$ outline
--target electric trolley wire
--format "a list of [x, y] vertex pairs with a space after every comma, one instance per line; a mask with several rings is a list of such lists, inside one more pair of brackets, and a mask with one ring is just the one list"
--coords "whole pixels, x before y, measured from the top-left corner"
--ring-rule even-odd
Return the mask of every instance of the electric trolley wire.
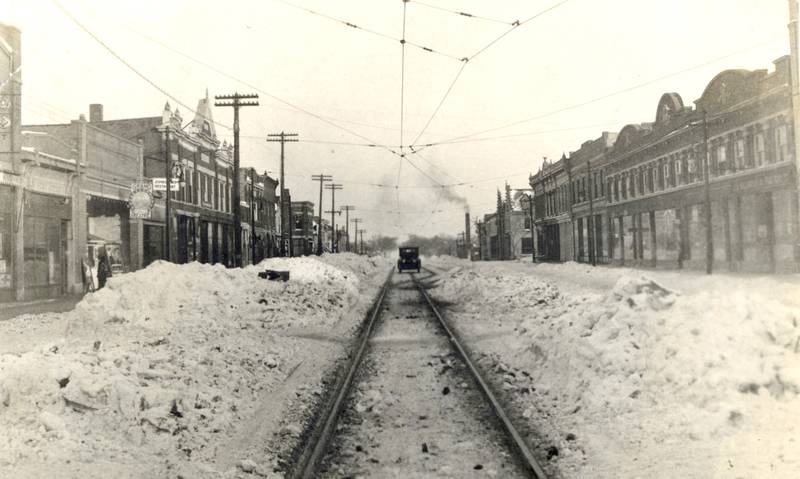
[[570, 0], [564, 0], [559, 3], [553, 5], [535, 14], [520, 22], [518, 21], [512, 24], [511, 28], [490, 42], [485, 46], [472, 55], [469, 59], [472, 60], [492, 46], [517, 28], [524, 25], [537, 18], [567, 3]]
[[570, 0], [565, 0], [535, 14], [521, 22], [514, 22], [510, 28], [478, 50], [472, 56], [463, 58], [461, 67], [448, 87], [439, 103], [425, 125], [412, 142], [411, 146], [416, 145], [418, 140], [421, 138], [440, 110], [462, 73], [468, 63], [484, 52], [520, 26], [524, 25], [541, 16], [567, 3]]
[[[105, 49], [113, 56], [138, 76], [157, 90], [190, 112], [197, 114], [196, 110], [180, 100], [160, 86], [140, 71], [120, 55], [106, 43], [89, 29], [59, 3], [58, 0], [51, 0], [59, 10], [88, 35]], [[231, 126], [215, 121], [213, 123], [228, 130], [232, 130]]]
[[398, 42], [406, 43], [419, 49], [427, 52], [437, 54], [455, 60], [460, 60], [459, 57], [439, 51], [423, 45], [408, 41], [404, 39], [399, 39], [390, 35], [357, 25], [351, 22], [323, 13], [283, 0], [272, 0], [274, 1], [306, 12], [329, 20], [338, 23], [342, 24], [350, 28], [363, 31], [386, 39]]
[[405, 55], [407, 12], [407, 2], [403, 1], [403, 8], [402, 29], [401, 48], [401, 69], [400, 92], [400, 129], [399, 133], [400, 139], [400, 157], [398, 163], [397, 175], [395, 184], [396, 188], [396, 199], [397, 209], [400, 210], [400, 195], [399, 188], [402, 169], [403, 160], [405, 156], [403, 144], [404, 136], [404, 98], [405, 76]]
[[452, 10], [440, 7], [415, 0], [408, 0], [409, 2], [429, 8], [473, 19], [477, 19], [508, 25], [513, 25], [519, 22], [510, 22], [506, 21], [478, 15], [465, 12]]
[[[752, 50], [773, 42], [777, 35], [771, 37], [767, 40], [758, 43], [745, 48], [734, 51], [708, 61], [666, 74], [622, 89], [607, 93], [597, 97], [524, 119], [515, 121], [504, 125], [483, 130], [424, 145], [416, 145], [420, 148], [413, 150], [416, 152], [432, 146], [456, 143], [473, 137], [527, 123], [555, 115], [567, 111], [579, 108], [638, 89], [687, 72], [702, 68], [717, 62], [740, 54], [747, 51]], [[480, 139], [470, 141], [480, 141]]]
[[386, 150], [395, 155], [400, 156], [399, 152], [391, 146], [379, 143], [370, 138], [351, 129], [343, 126], [324, 116], [310, 111], [302, 107], [269, 92], [243, 79], [234, 76], [208, 63], [156, 39], [142, 33], [137, 32], [137, 34], [162, 47], [178, 55], [188, 59], [214, 72], [231, 80], [235, 81], [277, 101], [295, 110], [310, 116], [322, 122], [347, 133], [363, 140], [367, 142], [364, 146], [380, 148]]

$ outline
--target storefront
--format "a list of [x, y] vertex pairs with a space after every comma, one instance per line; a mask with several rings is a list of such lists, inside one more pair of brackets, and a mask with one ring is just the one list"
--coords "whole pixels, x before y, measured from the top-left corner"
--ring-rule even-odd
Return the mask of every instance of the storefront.
[[0, 302], [13, 301], [15, 297], [13, 274], [14, 261], [13, 256], [14, 249], [13, 244], [13, 216], [14, 192], [12, 188], [8, 186], [0, 185]]
[[23, 254], [25, 299], [46, 298], [66, 293], [68, 284], [67, 267], [69, 252], [71, 206], [68, 198], [25, 191], [25, 214], [23, 220]]
[[95, 272], [101, 248], [105, 249], [110, 261], [112, 274], [116, 275], [131, 271], [131, 256], [129, 206], [127, 202], [93, 195], [87, 195], [86, 207], [87, 219], [87, 256], [91, 267]]

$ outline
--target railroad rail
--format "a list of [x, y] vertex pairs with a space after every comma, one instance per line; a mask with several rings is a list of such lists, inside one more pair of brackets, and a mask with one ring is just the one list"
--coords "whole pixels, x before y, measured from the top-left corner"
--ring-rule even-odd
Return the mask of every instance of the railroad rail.
[[[307, 436], [304, 449], [300, 454], [291, 474], [293, 478], [312, 478], [318, 476], [318, 468], [336, 432], [338, 420], [344, 409], [357, 373], [361, 365], [377, 322], [384, 308], [384, 300], [391, 287], [393, 273], [390, 273], [371, 309], [359, 335], [353, 346], [352, 353], [330, 395], [332, 399], [322, 408], [312, 430]], [[546, 479], [547, 475], [537, 461], [522, 436], [517, 430], [487, 381], [483, 378], [457, 334], [437, 307], [416, 274], [411, 274], [411, 278], [431, 313], [437, 318], [438, 326], [445, 334], [449, 343], [465, 366], [500, 425], [510, 444], [521, 468], [530, 477], [536, 479]]]
[[529, 473], [536, 479], [546, 479], [546, 474], [536, 460], [532, 452], [523, 438], [516, 428], [496, 397], [492, 389], [475, 366], [470, 356], [462, 345], [460, 340], [440, 311], [426, 290], [420, 283], [416, 276], [411, 275], [415, 284], [442, 328], [446, 333], [450, 342], [458, 353], [462, 361], [466, 364], [469, 371], [475, 381], [479, 386], [480, 391], [487, 400], [496, 416], [500, 421]]

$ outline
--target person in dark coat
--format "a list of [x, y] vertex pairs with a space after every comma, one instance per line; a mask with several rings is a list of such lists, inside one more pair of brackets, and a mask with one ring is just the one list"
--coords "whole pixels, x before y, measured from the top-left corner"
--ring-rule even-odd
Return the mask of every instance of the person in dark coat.
[[106, 247], [100, 247], [98, 253], [99, 258], [97, 267], [98, 289], [104, 288], [106, 282], [112, 275], [110, 260], [105, 248]]

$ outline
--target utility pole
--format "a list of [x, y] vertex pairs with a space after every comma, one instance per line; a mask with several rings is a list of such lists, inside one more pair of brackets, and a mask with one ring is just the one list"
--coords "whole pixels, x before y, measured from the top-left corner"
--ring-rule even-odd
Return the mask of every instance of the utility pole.
[[346, 216], [345, 230], [346, 242], [346, 247], [345, 251], [348, 252], [350, 251], [349, 232], [349, 212], [355, 210], [355, 206], [349, 205], [344, 205], [340, 207], [340, 211], [344, 211]]
[[256, 239], [257, 237], [255, 227], [255, 177], [254, 179], [255, 169], [251, 167], [250, 172], [250, 180], [251, 184], [250, 193], [250, 209], [251, 237], [251, 264], [256, 264]]
[[589, 197], [589, 216], [587, 224], [587, 234], [589, 242], [589, 255], [592, 266], [596, 266], [596, 252], [595, 247], [596, 243], [594, 223], [593, 200], [595, 183], [592, 175], [590, 161], [587, 159], [587, 177], [589, 184], [589, 189], [588, 193]]
[[280, 186], [281, 219], [282, 223], [281, 234], [281, 248], [282, 256], [292, 256], [292, 252], [293, 246], [290, 241], [288, 251], [286, 251], [287, 227], [289, 214], [286, 210], [287, 206], [285, 200], [285, 193], [284, 156], [284, 146], [286, 142], [295, 142], [299, 141], [297, 133], [286, 133], [282, 131], [280, 133], [267, 135], [267, 142], [281, 142]]
[[165, 201], [165, 226], [164, 257], [166, 261], [171, 262], [171, 188], [171, 165], [170, 132], [170, 127], [168, 124], [165, 128], [165, 178], [166, 182]]
[[237, 92], [231, 95], [216, 95], [215, 99], [220, 101], [215, 102], [215, 106], [232, 107], [234, 112], [234, 142], [233, 189], [232, 196], [234, 223], [234, 267], [243, 267], [242, 260], [241, 209], [241, 204], [239, 180], [240, 151], [239, 136], [240, 129], [239, 124], [239, 108], [247, 106], [257, 106], [260, 104], [256, 101], [247, 101], [247, 99], [258, 99], [258, 94], [240, 94]]
[[322, 232], [323, 228], [322, 222], [323, 206], [323, 183], [326, 182], [332, 181], [332, 175], [318, 174], [320, 175], [312, 175], [312, 181], [320, 181], [319, 198], [319, 214], [318, 233], [317, 250], [316, 254], [321, 257], [323, 248], [322, 242], [323, 236]]
[[365, 229], [358, 229], [357, 232], [358, 233], [360, 234], [360, 245], [361, 247], [360, 254], [364, 255], [363, 237], [363, 233], [368, 231]]
[[337, 252], [336, 247], [336, 236], [335, 219], [334, 215], [337, 211], [335, 209], [335, 190], [342, 190], [343, 186], [341, 184], [331, 183], [324, 186], [325, 189], [331, 190], [332, 198], [331, 202], [332, 202], [330, 213], [331, 213], [331, 227], [332, 231], [331, 246], [331, 253]]
[[710, 173], [709, 162], [708, 139], [708, 135], [707, 112], [703, 109], [702, 114], [703, 138], [703, 158], [704, 180], [704, 197], [706, 216], [706, 270], [707, 274], [712, 274], [713, 268], [714, 253], [713, 250], [712, 217], [710, 193]]
[[358, 224], [364, 221], [360, 218], [354, 218], [351, 222], [355, 223], [354, 227], [355, 231], [355, 239], [354, 244], [355, 242], [354, 249], [357, 254], [358, 254], [359, 249], [358, 248]]

